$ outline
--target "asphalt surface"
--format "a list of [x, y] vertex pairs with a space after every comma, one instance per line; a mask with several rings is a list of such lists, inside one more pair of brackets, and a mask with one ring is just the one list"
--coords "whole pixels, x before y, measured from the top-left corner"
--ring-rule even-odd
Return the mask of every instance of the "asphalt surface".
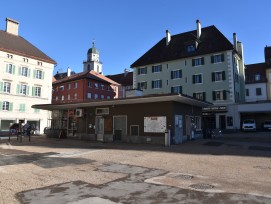
[[228, 134], [214, 140], [204, 139], [192, 141], [179, 145], [175, 145], [168, 147], [149, 145], [136, 145], [116, 143], [100, 143], [85, 141], [45, 138], [44, 136], [32, 137], [30, 142], [24, 137], [22, 143], [13, 138], [10, 143], [5, 137], [0, 140], [0, 203], [6, 204], [13, 203], [35, 203], [44, 204], [58, 203], [83, 204], [87, 203], [102, 204], [129, 203], [219, 203], [223, 204], [234, 203], [271, 203], [271, 133], [240, 133], [236, 134]]

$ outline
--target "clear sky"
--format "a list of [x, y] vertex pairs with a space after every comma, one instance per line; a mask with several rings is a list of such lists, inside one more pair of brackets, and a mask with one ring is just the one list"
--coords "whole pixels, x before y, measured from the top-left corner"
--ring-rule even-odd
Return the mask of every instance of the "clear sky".
[[57, 62], [54, 72], [59, 71], [65, 72], [68, 67], [77, 72], [83, 71], [83, 62], [86, 58], [88, 49], [92, 46], [93, 39], [95, 40], [95, 44], [100, 53], [100, 59], [103, 63], [103, 71], [105, 75], [121, 73], [126, 68], [130, 68], [130, 65], [165, 36], [165, 32], [168, 28], [172, 35], [197, 29], [196, 28], [196, 20], [199, 19], [203, 27], [214, 25], [232, 42], [234, 31], [237, 35], [237, 39], [243, 43], [245, 60], [245, 64], [259, 63], [264, 61], [264, 48], [266, 45], [271, 46], [271, 27], [270, 16], [271, 0], [229, 0], [223, 1], [209, 0], [107, 0], [6, 0], [1, 0], [0, 6], [1, 10], [0, 15], [0, 29], [5, 31], [6, 21], [6, 17], [19, 21], [19, 34], [36, 46]]

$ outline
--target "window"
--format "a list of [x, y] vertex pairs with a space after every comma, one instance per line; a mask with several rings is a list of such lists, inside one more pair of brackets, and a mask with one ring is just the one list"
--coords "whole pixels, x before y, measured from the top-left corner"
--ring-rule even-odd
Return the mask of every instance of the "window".
[[96, 108], [96, 115], [108, 115], [109, 113], [109, 108]]
[[41, 87], [33, 87], [32, 91], [33, 89], [33, 91], [32, 95], [38, 97], [42, 96], [41, 95]]
[[193, 84], [197, 84], [202, 83], [202, 74], [199, 74], [191, 76], [193, 77], [192, 81], [193, 79]]
[[62, 85], [58, 88], [62, 91], [64, 90], [64, 85]]
[[3, 91], [5, 93], [10, 93], [11, 83], [7, 82], [4, 82]]
[[107, 99], [111, 99], [111, 97], [109, 96], [107, 96]]
[[78, 88], [78, 83], [76, 82], [74, 82], [74, 87], [75, 89]]
[[70, 94], [67, 95], [67, 100], [70, 100]]
[[220, 91], [213, 91], [213, 99], [214, 101], [219, 100], [226, 100], [226, 91], [224, 90]]
[[34, 75], [36, 79], [42, 79], [43, 77], [43, 72], [40, 70], [34, 70]]
[[25, 104], [19, 104], [19, 112], [25, 112]]
[[21, 67], [20, 75], [23, 76], [27, 77], [28, 75], [28, 68], [26, 67]]
[[261, 79], [261, 75], [259, 74], [255, 74], [255, 81], [260, 81]]
[[87, 99], [91, 99], [91, 93], [87, 93]]
[[212, 81], [216, 82], [225, 80], [225, 71], [221, 71], [219, 72], [213, 72], [212, 75]]
[[104, 90], [104, 84], [101, 84], [101, 89]]
[[155, 80], [153, 81], [152, 82], [152, 87], [153, 89], [157, 89], [162, 88], [162, 80]]
[[58, 101], [58, 97], [57, 95], [55, 100]]
[[7, 58], [12, 59], [13, 59], [13, 55], [11, 54], [7, 54]]
[[148, 89], [147, 88], [147, 82], [139, 82], [137, 85], [137, 89], [140, 90]]
[[154, 73], [163, 71], [162, 70], [162, 65], [154, 65], [156, 66], [152, 66], [152, 72]]
[[104, 95], [101, 95], [101, 99], [104, 99]]
[[217, 54], [219, 55], [215, 55], [211, 56], [211, 63], [220, 63], [224, 61], [224, 54]]
[[27, 91], [27, 85], [23, 84], [19, 85], [20, 89], [19, 87], [19, 93], [23, 95], [26, 95]]
[[175, 79], [182, 78], [182, 70], [175, 70], [171, 71], [171, 79]]
[[95, 89], [98, 89], [99, 85], [98, 87], [98, 83], [95, 83], [94, 85]]
[[188, 45], [186, 48], [187, 52], [190, 53], [195, 51], [195, 45]]
[[206, 96], [205, 92], [196, 92], [198, 93], [193, 93], [193, 97], [199, 100], [203, 100], [204, 101], [206, 97], [205, 94]]
[[15, 66], [12, 64], [6, 64], [6, 73], [13, 74], [14, 74], [15, 70]]
[[246, 89], [246, 96], [249, 96], [249, 89]]
[[92, 87], [92, 84], [89, 80], [88, 82], [88, 86], [89, 88]]
[[62, 95], [61, 99], [63, 102], [65, 98], [64, 95]]
[[204, 58], [203, 57], [201, 58], [192, 59], [192, 66], [199, 66], [204, 65]]
[[95, 94], [94, 97], [94, 99], [98, 99], [98, 94]]
[[72, 84], [68, 83], [68, 89], [71, 89], [71, 85]]
[[25, 62], [28, 62], [28, 59], [27, 58], [23, 58], [24, 63]]
[[262, 95], [262, 93], [261, 88], [256, 88], [256, 94], [257, 96]]
[[7, 111], [13, 110], [12, 109], [12, 103], [11, 103], [7, 101], [3, 101], [2, 108], [2, 110]]
[[138, 68], [138, 75], [147, 74], [147, 67], [143, 67], [145, 68]]
[[77, 97], [77, 93], [74, 94], [74, 98], [76, 101]]
[[42, 62], [40, 61], [39, 61], [36, 63], [40, 66], [42, 66]]
[[177, 93], [181, 94], [182, 92], [182, 86], [174, 86], [172, 87], [171, 88], [171, 93]]

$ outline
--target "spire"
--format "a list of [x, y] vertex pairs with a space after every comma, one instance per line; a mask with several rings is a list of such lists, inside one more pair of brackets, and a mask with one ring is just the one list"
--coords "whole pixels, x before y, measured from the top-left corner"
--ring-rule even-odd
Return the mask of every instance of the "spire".
[[95, 40], [93, 38], [92, 43], [92, 48], [95, 48]]

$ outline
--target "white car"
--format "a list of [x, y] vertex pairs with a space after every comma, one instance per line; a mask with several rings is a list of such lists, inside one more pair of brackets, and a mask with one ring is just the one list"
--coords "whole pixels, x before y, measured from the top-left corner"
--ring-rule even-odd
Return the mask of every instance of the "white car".
[[271, 130], [271, 120], [267, 120], [269, 121], [265, 121], [263, 124], [263, 128], [266, 130]]
[[242, 130], [245, 131], [256, 131], [256, 121], [253, 119], [245, 119], [242, 123]]

